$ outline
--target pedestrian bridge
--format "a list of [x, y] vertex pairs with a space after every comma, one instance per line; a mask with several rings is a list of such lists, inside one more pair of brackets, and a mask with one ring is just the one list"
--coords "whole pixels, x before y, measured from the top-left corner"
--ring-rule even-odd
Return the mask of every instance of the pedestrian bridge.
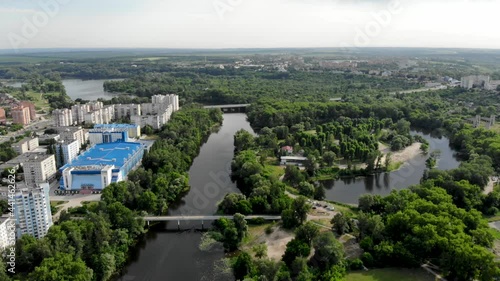
[[240, 112], [246, 112], [246, 108], [252, 104], [230, 104], [228, 105], [216, 105], [204, 106], [205, 109], [210, 109], [217, 108], [221, 109], [224, 113], [228, 113], [235, 112], [235, 113]]

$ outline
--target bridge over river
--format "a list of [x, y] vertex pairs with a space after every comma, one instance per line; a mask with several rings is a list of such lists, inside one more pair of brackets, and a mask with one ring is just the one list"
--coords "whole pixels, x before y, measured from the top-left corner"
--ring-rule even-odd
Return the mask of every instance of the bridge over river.
[[204, 108], [209, 109], [217, 108], [221, 109], [224, 113], [229, 113], [233, 112], [236, 113], [245, 112], [247, 107], [251, 105], [249, 104], [229, 104], [227, 105], [216, 105], [204, 106]]
[[[147, 222], [148, 226], [150, 222], [160, 222], [177, 221], [178, 228], [180, 229], [180, 221], [201, 221], [203, 229], [204, 225], [204, 221], [213, 221], [217, 220], [221, 218], [231, 219], [235, 218], [233, 216], [215, 215], [191, 215], [193, 216], [185, 215], [181, 215], [177, 216], [147, 216], [141, 217]], [[281, 216], [263, 215], [249, 215], [244, 217], [246, 220], [253, 219], [261, 219], [271, 221], [281, 220]]]

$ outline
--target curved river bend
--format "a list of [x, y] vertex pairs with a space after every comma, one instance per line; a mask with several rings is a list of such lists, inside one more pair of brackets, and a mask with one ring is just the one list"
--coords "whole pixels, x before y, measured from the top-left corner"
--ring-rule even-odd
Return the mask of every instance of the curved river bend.
[[[201, 228], [201, 222], [193, 223], [181, 222], [179, 233], [177, 222], [170, 222], [157, 225], [151, 228], [146, 237], [131, 254], [133, 258], [123, 274], [118, 280], [131, 281], [182, 280], [190, 281], [205, 280], [226, 280], [219, 276], [214, 268], [217, 261], [224, 257], [223, 249], [209, 252], [203, 252], [198, 248], [202, 233], [197, 230]], [[202, 147], [189, 172], [191, 189], [189, 193], [175, 205], [171, 205], [169, 213], [173, 215], [180, 215], [213, 214], [216, 210], [217, 203], [229, 192], [239, 192], [235, 185], [230, 179], [230, 164], [234, 155], [233, 135], [240, 129], [244, 129], [254, 133], [244, 114], [225, 114], [223, 124], [219, 131], [211, 135], [208, 140]], [[425, 156], [418, 156], [398, 171], [365, 178], [330, 182], [326, 192], [327, 199], [347, 203], [357, 203], [357, 199], [361, 194], [368, 193], [386, 195], [393, 189], [401, 189], [419, 183], [425, 169]], [[441, 157], [438, 163], [440, 169], [449, 169], [457, 167], [459, 163], [453, 156], [453, 151], [448, 147], [448, 139], [432, 137], [427, 134], [412, 132], [424, 136], [430, 143], [430, 152], [437, 149], [441, 150]]]

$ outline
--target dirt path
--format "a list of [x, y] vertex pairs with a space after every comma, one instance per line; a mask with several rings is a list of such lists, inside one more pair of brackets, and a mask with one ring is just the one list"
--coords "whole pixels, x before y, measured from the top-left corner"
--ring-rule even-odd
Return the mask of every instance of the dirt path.
[[495, 186], [498, 182], [498, 178], [496, 177], [491, 177], [490, 176], [489, 181], [483, 192], [483, 193], [487, 195], [488, 194], [492, 192], [493, 192]]

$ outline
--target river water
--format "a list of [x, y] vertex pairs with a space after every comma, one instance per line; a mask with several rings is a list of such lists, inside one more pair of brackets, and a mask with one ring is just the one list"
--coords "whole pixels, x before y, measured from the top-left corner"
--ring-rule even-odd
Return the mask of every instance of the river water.
[[[419, 183], [426, 168], [425, 162], [428, 156], [418, 155], [410, 161], [402, 166], [399, 170], [389, 173], [385, 173], [367, 177], [363, 177], [352, 179], [344, 179], [333, 181], [325, 181], [324, 184], [326, 188], [326, 199], [333, 201], [350, 204], [357, 204], [359, 196], [366, 193], [384, 195], [388, 195], [393, 189], [400, 190]], [[434, 136], [428, 133], [412, 131], [411, 135], [419, 135], [426, 139], [429, 143], [429, 153], [438, 149], [441, 153], [439, 157], [437, 168], [441, 170], [447, 170], [457, 168], [460, 164], [455, 155], [453, 150], [449, 146], [449, 140], [443, 136]]]
[[124, 79], [90, 80], [70, 79], [66, 79], [62, 81], [67, 93], [69, 97], [74, 100], [78, 98], [85, 100], [96, 100], [100, 98], [105, 99], [110, 99], [113, 97], [118, 95], [117, 93], [113, 93], [105, 92], [103, 87], [104, 81], [122, 80]]
[[[202, 234], [199, 230], [202, 226], [200, 222], [192, 223], [183, 222], [178, 226], [176, 221], [157, 225], [151, 228], [146, 237], [132, 253], [133, 258], [123, 274], [118, 280], [131, 281], [182, 280], [190, 281], [205, 280], [233, 280], [229, 277], [221, 278], [214, 269], [214, 263], [223, 258], [224, 254], [222, 249], [209, 252], [203, 252], [198, 248]], [[189, 193], [178, 203], [170, 206], [169, 214], [176, 215], [207, 215], [215, 213], [217, 204], [228, 192], [239, 192], [235, 184], [230, 179], [230, 164], [234, 154], [233, 136], [240, 128], [253, 132], [244, 114], [225, 114], [223, 124], [219, 131], [211, 135], [208, 140], [202, 147], [199, 155], [195, 160], [189, 172], [191, 189]], [[366, 178], [331, 182], [326, 193], [327, 199], [347, 203], [356, 203], [359, 196], [365, 193], [369, 193], [387, 195], [393, 188], [398, 189], [406, 188], [411, 185], [418, 184], [425, 168], [425, 156], [418, 156], [398, 171]], [[446, 138], [438, 138], [427, 134], [412, 132], [412, 134], [419, 134], [430, 142], [430, 152], [437, 149], [441, 150], [441, 156], [438, 164], [440, 169], [449, 169], [457, 167], [459, 163], [455, 158]], [[204, 227], [208, 226], [211, 222], [205, 222]]]
[[[133, 259], [126, 269], [126, 273], [118, 280], [130, 281], [183, 280], [189, 281], [193, 280], [223, 280], [214, 269], [214, 262], [225, 257], [222, 249], [209, 252], [203, 252], [198, 248], [202, 233], [196, 229], [201, 229], [201, 222], [190, 223], [182, 221], [180, 226], [175, 222], [169, 222], [155, 226], [149, 231], [146, 238], [132, 254]], [[233, 135], [241, 128], [254, 133], [244, 114], [225, 114], [223, 124], [219, 131], [211, 135], [208, 140], [202, 147], [199, 155], [195, 160], [189, 172], [191, 189], [187, 195], [178, 203], [170, 206], [169, 215], [206, 215], [215, 214], [217, 202], [222, 200], [225, 194], [232, 192], [240, 192], [230, 178], [230, 164], [234, 155]], [[208, 226], [212, 222], [204, 222], [204, 227]], [[178, 227], [183, 231], [177, 231]]]

